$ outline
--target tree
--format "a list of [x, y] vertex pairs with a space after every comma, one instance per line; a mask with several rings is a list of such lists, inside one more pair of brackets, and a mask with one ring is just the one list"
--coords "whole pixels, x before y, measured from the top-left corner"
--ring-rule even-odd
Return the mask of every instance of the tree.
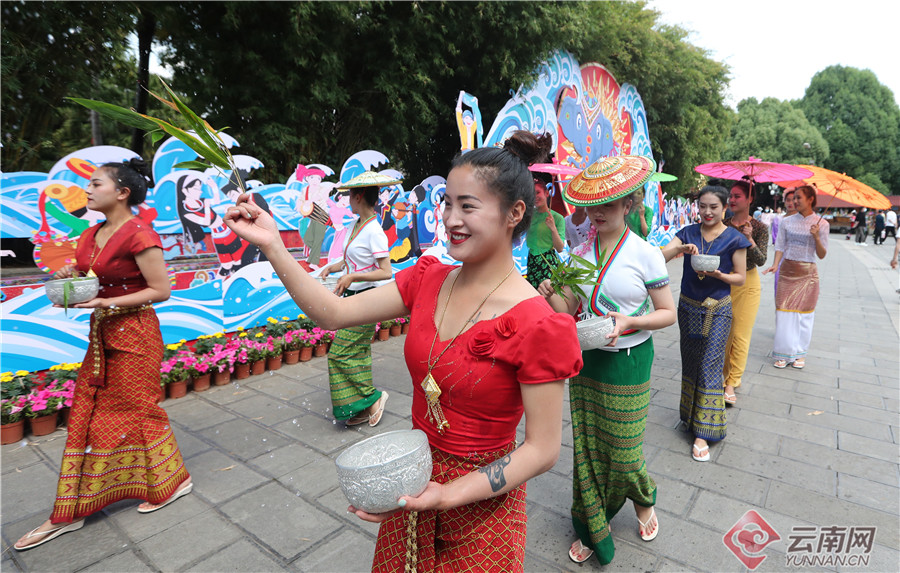
[[880, 192], [885, 195], [891, 195], [890, 191], [887, 185], [883, 182], [879, 176], [873, 173], [867, 172], [856, 178], [859, 181]]
[[665, 190], [671, 195], [690, 192], [698, 179], [693, 167], [699, 164], [718, 160], [730, 127], [733, 113], [723, 102], [728, 80], [728, 67], [710, 58], [707, 52], [686, 42], [687, 31], [675, 26], [659, 25], [659, 12], [646, 9], [646, 2], [592, 2], [579, 5], [578, 18], [575, 27], [580, 35], [573, 44], [572, 51], [581, 62], [596, 61], [608, 68], [620, 83], [632, 83], [641, 94], [647, 113], [650, 136], [656, 158], [665, 160], [665, 171], [679, 177], [679, 181], [666, 184]]
[[829, 154], [829, 146], [819, 131], [807, 120], [802, 110], [794, 106], [790, 102], [768, 97], [759, 103], [754, 97], [741, 101], [738, 105], [737, 121], [733, 126], [722, 156], [723, 160], [745, 160], [751, 155], [763, 160], [793, 164], [804, 164], [823, 165]]
[[858, 178], [868, 173], [876, 176], [894, 193], [900, 192], [900, 111], [891, 91], [879, 82], [873, 72], [849, 67], [831, 66], [815, 74], [799, 104], [812, 124], [818, 128], [829, 145], [830, 155], [825, 162], [825, 167]]

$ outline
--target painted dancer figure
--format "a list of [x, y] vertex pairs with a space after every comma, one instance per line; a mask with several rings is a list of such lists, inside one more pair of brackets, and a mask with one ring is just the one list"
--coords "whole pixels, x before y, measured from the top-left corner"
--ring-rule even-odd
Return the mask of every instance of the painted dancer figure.
[[828, 222], [815, 213], [817, 194], [812, 186], [804, 185], [794, 189], [794, 204], [798, 213], [783, 219], [775, 247], [776, 251], [773, 265], [765, 270], [764, 274], [778, 271], [778, 280], [776, 294], [776, 320], [773, 353], [775, 358], [774, 367], [783, 369], [789, 364], [798, 369], [804, 368], [807, 353], [811, 342], [815, 309], [819, 293], [819, 279], [815, 259], [824, 259], [827, 253], [830, 228]]
[[[742, 233], [722, 222], [729, 193], [724, 187], [707, 186], [700, 190], [698, 205], [701, 223], [687, 226], [676, 233], [676, 237], [661, 250], [668, 262], [679, 253], [685, 254], [678, 313], [682, 367], [682, 393], [680, 405], [680, 419], [695, 436], [691, 457], [696, 461], [705, 462], [710, 460], [709, 443], [725, 439], [726, 424], [723, 379], [722, 375], [726, 346], [732, 323], [731, 287], [744, 285], [746, 275], [746, 252], [751, 243]], [[713, 272], [693, 271], [690, 258], [695, 255], [716, 255], [720, 257], [719, 267]]]
[[224, 224], [223, 220], [212, 208], [211, 200], [203, 197], [202, 182], [199, 178], [191, 175], [184, 175], [176, 182], [177, 198], [176, 204], [181, 221], [186, 233], [195, 242], [202, 241], [205, 236], [205, 228], [210, 228], [214, 246], [220, 265], [218, 274], [222, 277], [226, 277], [237, 271], [241, 267], [243, 254], [248, 245]]
[[557, 295], [547, 279], [538, 290], [558, 312], [573, 314], [581, 307], [586, 315], [615, 317], [616, 325], [605, 346], [583, 351], [584, 368], [569, 383], [574, 452], [572, 521], [577, 538], [568, 551], [569, 558], [578, 563], [587, 561], [594, 553], [602, 565], [612, 562], [615, 548], [608, 524], [627, 500], [631, 500], [637, 517], [639, 535], [645, 541], [652, 541], [660, 530], [654, 508], [658, 487], [647, 471], [642, 449], [650, 396], [650, 376], [654, 353], [651, 331], [674, 324], [676, 316], [665, 261], [659, 249], [651, 246], [627, 226], [627, 215], [636, 205], [634, 187], [620, 185], [573, 197], [566, 188], [562, 197], [571, 204], [585, 208], [593, 233], [574, 253], [601, 269], [595, 283], [581, 286], [575, 290], [563, 286], [564, 298]]
[[[501, 148], [480, 148], [455, 158], [447, 180], [443, 218], [450, 240], [447, 252], [463, 265], [448, 267], [429, 255], [397, 274], [396, 281], [349, 298], [339, 298], [320, 285], [298, 266], [281, 242], [272, 219], [251, 204], [242, 201], [226, 215], [226, 221], [237, 233], [260, 246], [300, 307], [325, 328], [333, 329], [412, 314], [404, 353], [413, 383], [412, 425], [427, 434], [434, 463], [432, 480], [419, 497], [402, 496], [396, 512], [374, 515], [350, 507], [362, 519], [381, 523], [372, 570], [393, 573], [407, 567], [425, 571], [523, 571], [526, 528], [525, 481], [551, 468], [559, 457], [564, 380], [580, 371], [582, 362], [572, 317], [555, 312], [515, 269], [512, 253], [513, 239], [528, 228], [534, 207], [533, 182], [527, 166], [534, 162], [541, 147], [534, 135], [519, 130]], [[525, 440], [517, 444], [516, 427], [525, 413]], [[552, 356], [545, 351], [547, 339], [559, 344]]]
[[143, 513], [154, 511], [191, 492], [192, 484], [165, 411], [156, 404], [160, 393], [159, 372], [164, 347], [157, 317], [151, 303], [168, 300], [170, 288], [159, 237], [144, 221], [132, 215], [131, 207], [144, 201], [151, 172], [145, 162], [134, 158], [127, 163], [109, 163], [93, 172], [87, 189], [88, 207], [105, 215], [106, 221], [88, 228], [79, 239], [75, 263], [56, 272], [59, 279], [74, 276], [76, 272], [97, 276], [101, 285], [98, 297], [74, 307], [96, 309], [92, 316], [89, 346], [78, 376], [53, 511], [50, 519], [15, 542], [16, 550], [31, 549], [84, 525], [84, 518], [119, 500], [144, 499], [136, 511]]

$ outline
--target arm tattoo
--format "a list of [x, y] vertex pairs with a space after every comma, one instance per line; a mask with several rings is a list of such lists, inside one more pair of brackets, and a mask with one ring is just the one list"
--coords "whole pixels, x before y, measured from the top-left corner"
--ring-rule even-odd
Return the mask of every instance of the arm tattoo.
[[492, 490], [495, 494], [506, 486], [506, 480], [504, 474], [504, 468], [510, 463], [511, 459], [510, 453], [507, 455], [487, 465], [478, 469], [479, 472], [485, 473], [488, 477]]

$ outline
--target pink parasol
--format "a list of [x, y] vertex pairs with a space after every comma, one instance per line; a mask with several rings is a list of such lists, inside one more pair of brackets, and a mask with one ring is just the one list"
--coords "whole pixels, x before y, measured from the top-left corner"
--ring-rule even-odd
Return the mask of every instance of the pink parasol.
[[547, 173], [553, 175], [565, 176], [567, 180], [583, 171], [579, 168], [553, 163], [537, 163], [529, 166], [529, 170], [533, 172]]
[[813, 175], [813, 172], [807, 169], [788, 164], [761, 161], [752, 156], [746, 161], [729, 161], [704, 164], [695, 167], [695, 171], [708, 176], [735, 181], [747, 176], [754, 182], [768, 182], [798, 179], [804, 179]]

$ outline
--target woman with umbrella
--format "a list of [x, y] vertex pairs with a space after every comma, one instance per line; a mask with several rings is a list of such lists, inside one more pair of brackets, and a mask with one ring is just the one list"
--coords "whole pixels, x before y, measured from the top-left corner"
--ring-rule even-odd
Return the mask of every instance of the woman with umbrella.
[[[706, 186], [699, 192], [698, 201], [701, 223], [688, 226], [677, 232], [675, 238], [661, 250], [667, 262], [679, 254], [685, 254], [678, 313], [682, 367], [682, 391], [680, 407], [680, 419], [695, 436], [691, 457], [698, 462], [710, 461], [709, 443], [724, 439], [726, 432], [725, 406], [722, 374], [727, 340], [730, 332], [732, 320], [731, 287], [744, 285], [746, 275], [746, 252], [751, 243], [741, 232], [723, 223], [723, 217], [729, 194], [725, 188], [718, 186]], [[719, 255], [719, 268], [710, 272], [692, 270], [691, 259], [695, 255]]]
[[773, 265], [765, 270], [764, 274], [778, 271], [779, 275], [776, 293], [776, 321], [773, 354], [776, 359], [773, 366], [784, 369], [789, 363], [795, 368], [801, 369], [805, 367], [805, 358], [811, 342], [815, 309], [819, 292], [819, 280], [815, 259], [824, 259], [828, 247], [829, 223], [814, 213], [817, 201], [817, 191], [810, 185], [803, 185], [794, 189], [794, 203], [798, 213], [783, 219], [775, 246], [776, 252]]
[[[641, 156], [616, 156], [598, 161], [573, 180], [563, 191], [563, 200], [577, 207], [584, 207], [593, 228], [592, 237], [575, 252], [600, 269], [596, 282], [575, 288], [562, 287], [563, 296], [558, 296], [547, 279], [538, 290], [558, 312], [575, 314], [580, 306], [586, 314], [615, 317], [615, 328], [605, 346], [583, 351], [584, 368], [569, 383], [574, 449], [573, 500], [571, 510], [573, 525], [578, 538], [570, 547], [569, 558], [576, 562], [585, 562], [595, 553], [602, 565], [611, 562], [615, 550], [608, 523], [628, 499], [632, 501], [639, 525], [639, 534], [644, 541], [652, 541], [660, 530], [654, 507], [656, 500], [656, 484], [648, 474], [642, 451], [643, 436], [650, 399], [650, 372], [654, 354], [651, 332], [675, 323], [675, 309], [664, 259], [658, 248], [652, 247], [626, 225], [626, 215], [635, 205], [634, 191], [654, 172], [654, 161]], [[637, 178], [614, 184], [612, 177], [636, 174]]]
[[[254, 205], [242, 201], [228, 212], [227, 221], [237, 233], [260, 245], [297, 304], [325, 328], [338, 328], [412, 314], [404, 353], [413, 383], [412, 425], [426, 433], [432, 450], [433, 478], [421, 495], [400, 497], [396, 511], [375, 515], [350, 507], [362, 520], [381, 522], [372, 571], [520, 571], [524, 568], [526, 524], [525, 481], [550, 469], [557, 461], [561, 441], [564, 380], [578, 373], [582, 364], [573, 318], [555, 312], [516, 270], [512, 243], [529, 225], [535, 202], [532, 176], [526, 167], [536, 160], [540, 142], [528, 131], [516, 131], [501, 148], [478, 148], [454, 159], [444, 194], [443, 222], [449, 235], [448, 253], [462, 266], [444, 265], [429, 255], [397, 274], [395, 281], [349, 298], [337, 298], [306, 274], [285, 248], [273, 220]], [[516, 427], [525, 413], [525, 439], [516, 441]], [[546, 352], [547, 339], [558, 344], [552, 355]]]

